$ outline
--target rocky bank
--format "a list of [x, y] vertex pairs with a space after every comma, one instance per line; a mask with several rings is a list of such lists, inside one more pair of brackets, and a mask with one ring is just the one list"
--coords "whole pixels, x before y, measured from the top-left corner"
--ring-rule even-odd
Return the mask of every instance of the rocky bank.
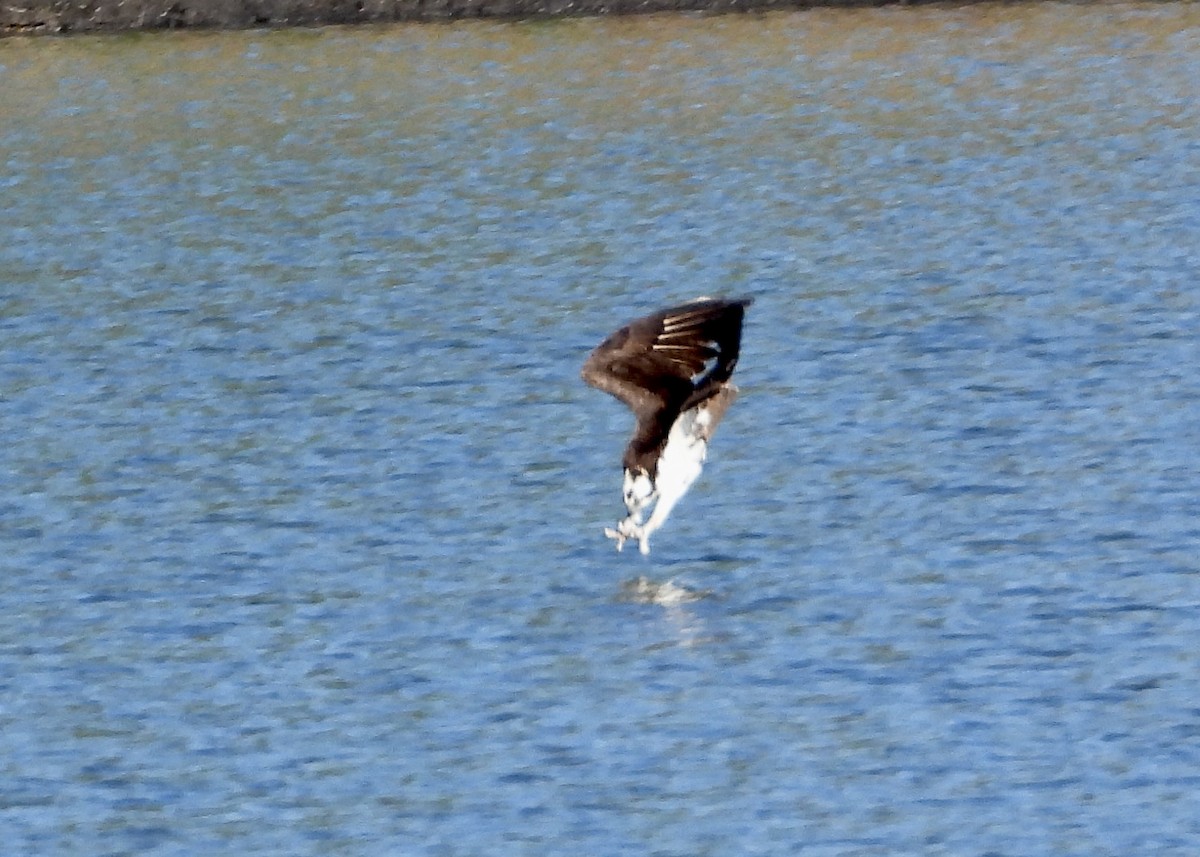
[[861, 6], [886, 5], [878, 0], [835, 0], [821, 3], [810, 0], [0, 0], [0, 35], [197, 28], [239, 28], [305, 26], [406, 21], [441, 21], [468, 18], [525, 18], [681, 11], [716, 13], [807, 7], [818, 5]]

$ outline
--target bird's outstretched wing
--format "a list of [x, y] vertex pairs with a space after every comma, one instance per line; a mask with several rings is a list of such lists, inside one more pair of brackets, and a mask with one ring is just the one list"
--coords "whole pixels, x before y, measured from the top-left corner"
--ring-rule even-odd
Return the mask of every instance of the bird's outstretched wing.
[[609, 337], [588, 356], [581, 374], [587, 383], [614, 396], [631, 408], [640, 421], [664, 409], [691, 407], [714, 394], [731, 375], [738, 357], [744, 311], [752, 299], [704, 299], [657, 312], [624, 326]]

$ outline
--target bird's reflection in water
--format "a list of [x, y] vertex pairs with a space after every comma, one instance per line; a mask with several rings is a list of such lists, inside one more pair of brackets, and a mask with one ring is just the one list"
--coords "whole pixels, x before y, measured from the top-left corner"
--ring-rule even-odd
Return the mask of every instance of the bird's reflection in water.
[[696, 646], [712, 640], [712, 636], [706, 633], [705, 622], [686, 605], [715, 596], [711, 590], [694, 589], [680, 583], [674, 579], [658, 582], [643, 576], [623, 582], [619, 599], [632, 603], [657, 605], [664, 608], [663, 614], [673, 631], [672, 639], [659, 645], [680, 645], [686, 647]]

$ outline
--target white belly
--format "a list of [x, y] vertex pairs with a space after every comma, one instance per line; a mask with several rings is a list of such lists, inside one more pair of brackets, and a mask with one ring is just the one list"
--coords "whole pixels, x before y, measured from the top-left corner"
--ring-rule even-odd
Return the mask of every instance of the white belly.
[[668, 498], [670, 507], [687, 491], [701, 473], [707, 454], [706, 430], [709, 416], [707, 410], [694, 409], [681, 415], [672, 426], [667, 443], [658, 461], [655, 479], [659, 508]]

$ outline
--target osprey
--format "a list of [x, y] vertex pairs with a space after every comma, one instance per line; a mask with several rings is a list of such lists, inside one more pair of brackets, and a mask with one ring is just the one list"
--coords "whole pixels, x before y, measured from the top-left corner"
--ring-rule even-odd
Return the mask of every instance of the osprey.
[[[622, 400], [636, 415], [635, 431], [624, 453], [623, 497], [628, 514], [614, 529], [604, 529], [621, 550], [626, 540], [637, 539], [641, 553], [649, 553], [649, 536], [663, 525], [670, 512], [700, 474], [712, 434], [738, 392], [730, 380], [738, 359], [744, 313], [753, 299], [703, 299], [657, 312], [632, 322], [613, 333], [589, 355], [580, 374], [585, 382]], [[652, 505], [650, 520], [642, 520]]]

